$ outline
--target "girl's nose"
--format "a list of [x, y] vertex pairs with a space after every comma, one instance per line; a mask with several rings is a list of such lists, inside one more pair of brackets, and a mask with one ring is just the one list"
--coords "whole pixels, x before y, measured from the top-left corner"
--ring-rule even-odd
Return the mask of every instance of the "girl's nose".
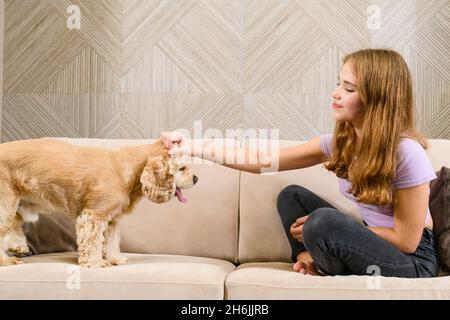
[[340, 94], [339, 96], [338, 91], [336, 87], [331, 93], [332, 97], [337, 100], [341, 99], [340, 98]]

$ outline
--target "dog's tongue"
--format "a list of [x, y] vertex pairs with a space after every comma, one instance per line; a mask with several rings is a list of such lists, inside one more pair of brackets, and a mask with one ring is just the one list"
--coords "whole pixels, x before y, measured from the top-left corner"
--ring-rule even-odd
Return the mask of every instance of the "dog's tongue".
[[186, 203], [187, 201], [187, 199], [183, 197], [182, 192], [180, 188], [176, 187], [176, 195], [179, 201], [183, 203]]

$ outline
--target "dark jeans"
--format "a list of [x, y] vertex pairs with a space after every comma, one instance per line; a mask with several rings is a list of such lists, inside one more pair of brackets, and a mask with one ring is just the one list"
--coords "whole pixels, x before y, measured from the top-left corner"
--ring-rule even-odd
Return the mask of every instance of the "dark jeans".
[[[347, 215], [340, 212], [327, 202], [305, 188], [297, 185], [290, 185], [282, 190], [278, 196], [277, 207], [288, 239], [292, 249], [291, 259], [295, 262], [298, 254], [306, 250], [310, 253], [318, 270], [323, 274], [332, 275], [377, 275], [395, 277], [415, 278], [422, 277], [433, 277], [438, 275], [439, 264], [436, 244], [432, 230], [424, 228], [421, 240], [416, 252], [409, 254], [405, 254], [389, 242], [382, 238], [354, 219]], [[310, 214], [303, 228], [303, 243], [299, 242], [290, 235], [290, 227], [298, 218]]]

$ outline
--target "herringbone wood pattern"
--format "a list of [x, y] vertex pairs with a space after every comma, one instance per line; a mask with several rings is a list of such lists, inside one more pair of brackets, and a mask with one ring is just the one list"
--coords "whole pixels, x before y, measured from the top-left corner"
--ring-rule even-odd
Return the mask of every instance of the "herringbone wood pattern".
[[[418, 126], [431, 138], [450, 139], [450, 0], [322, 0], [37, 0], [5, 0], [5, 21], [2, 129], [2, 141], [49, 136], [120, 138], [156, 138], [161, 131], [183, 128], [193, 131], [193, 121], [202, 121], [203, 132], [211, 128], [219, 129], [224, 135], [226, 129], [280, 129], [280, 139], [305, 140], [324, 132], [331, 132], [334, 125], [330, 109], [330, 97], [344, 54], [365, 47], [390, 47], [404, 54], [413, 74]], [[381, 29], [372, 31], [367, 28], [367, 9], [370, 4], [379, 6], [382, 14]], [[81, 30], [71, 30], [66, 27], [68, 5], [78, 5], [81, 10]]]

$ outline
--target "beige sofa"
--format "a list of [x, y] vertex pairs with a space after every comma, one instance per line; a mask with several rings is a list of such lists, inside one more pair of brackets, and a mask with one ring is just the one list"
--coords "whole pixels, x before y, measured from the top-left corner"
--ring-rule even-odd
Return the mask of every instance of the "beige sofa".
[[[189, 203], [183, 204], [174, 200], [164, 204], [155, 204], [145, 200], [141, 201], [133, 214], [125, 218], [121, 223], [123, 251], [129, 253], [130, 261], [125, 265], [104, 269], [86, 269], [76, 267], [76, 253], [62, 253], [33, 256], [25, 259], [26, 264], [0, 268], [0, 299], [243, 299], [450, 299], [450, 276], [424, 279], [409, 279], [363, 276], [338, 276], [318, 277], [294, 273], [289, 259], [290, 249], [277, 213], [276, 200], [278, 194], [286, 185], [297, 184], [305, 186], [325, 199], [341, 210], [360, 220], [356, 207], [339, 193], [335, 176], [320, 165], [304, 169], [268, 175], [257, 175], [241, 172], [204, 161], [193, 166], [200, 180], [195, 187], [184, 192]], [[450, 166], [450, 140], [430, 140], [431, 148], [428, 152], [436, 171], [443, 165]], [[63, 139], [72, 143], [89, 146], [116, 147], [140, 144], [150, 141], [125, 140]], [[302, 143], [298, 141], [282, 141], [282, 147]]]

